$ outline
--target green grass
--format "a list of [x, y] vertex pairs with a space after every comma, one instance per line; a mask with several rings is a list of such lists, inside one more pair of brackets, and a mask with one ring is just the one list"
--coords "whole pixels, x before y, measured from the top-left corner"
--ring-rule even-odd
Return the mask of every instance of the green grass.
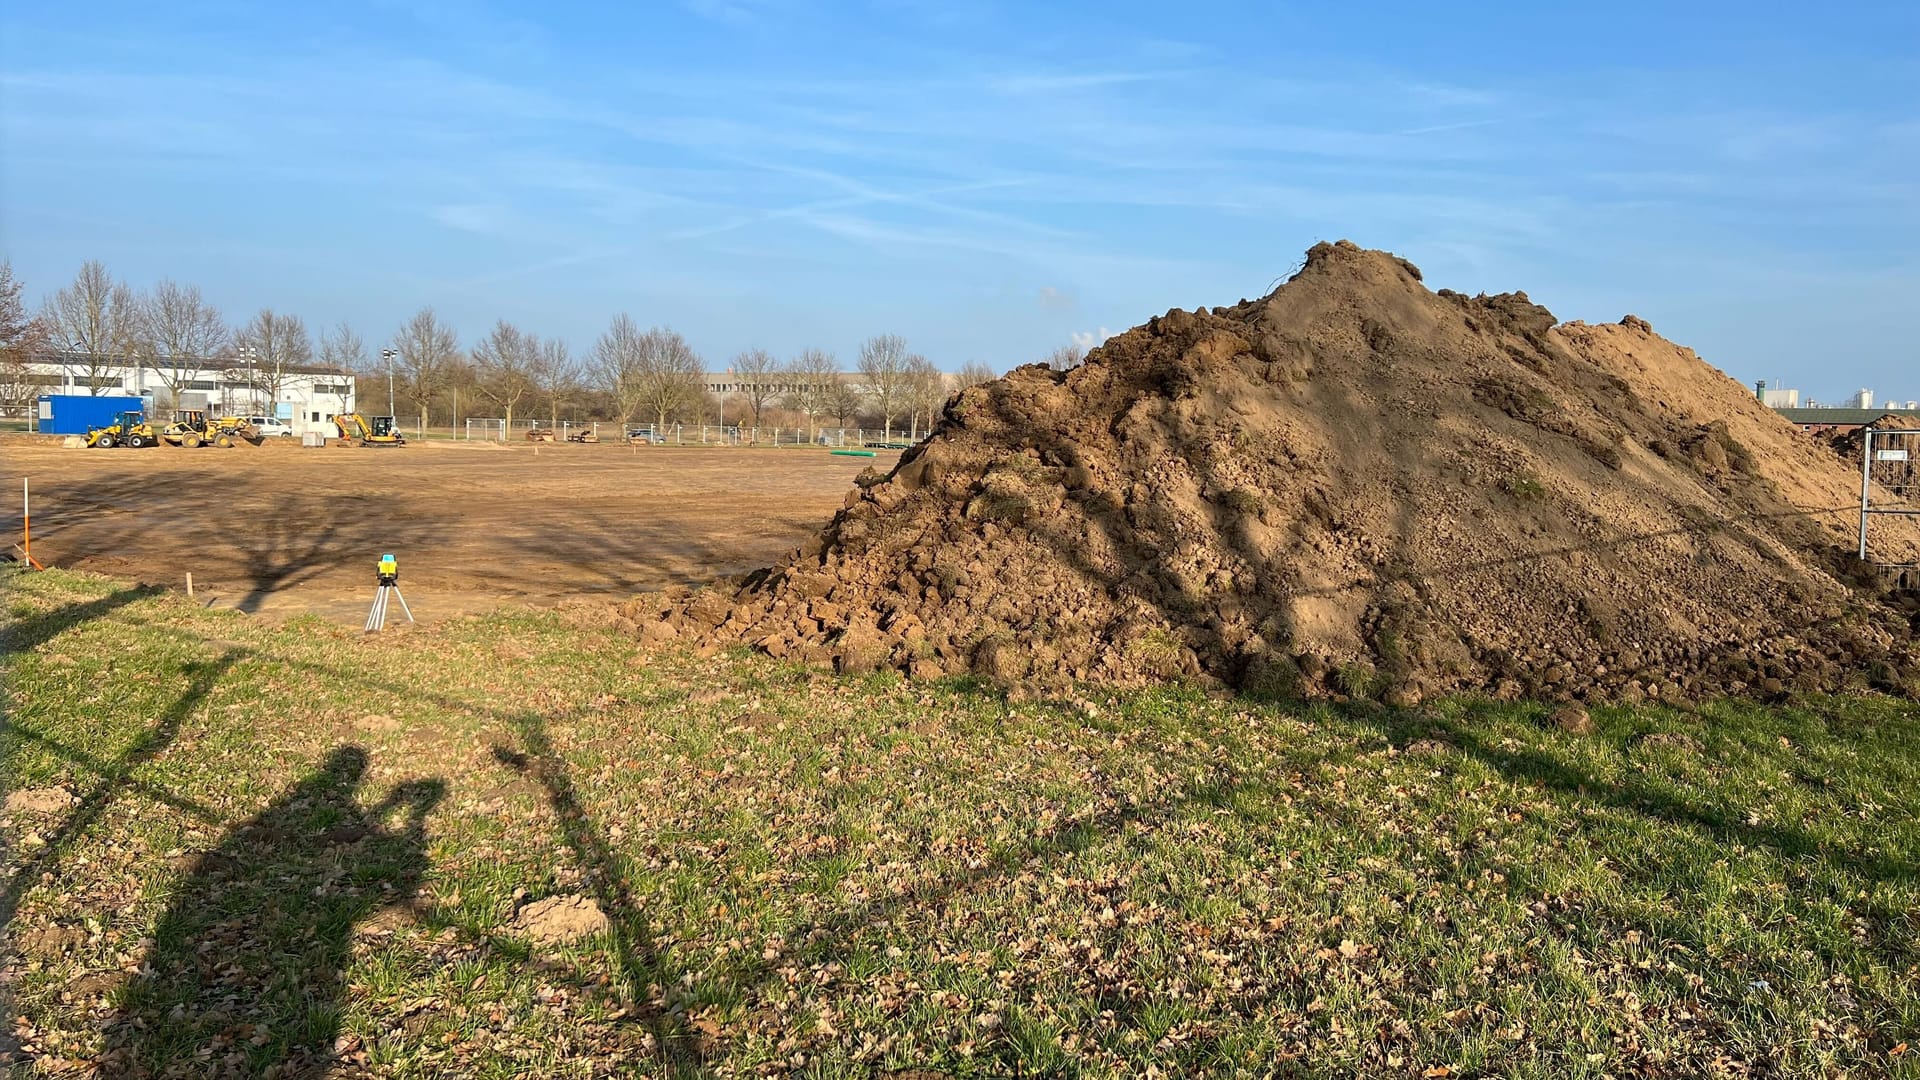
[[[1014, 705], [963, 680], [929, 686], [882, 675], [851, 681], [742, 654], [647, 656], [585, 615], [523, 613], [371, 637], [306, 618], [279, 625], [74, 573], [8, 578], [4, 769], [11, 789], [68, 789], [70, 806], [6, 813], [9, 1024], [23, 1048], [18, 1075], [124, 1075], [171, 1064], [182, 1075], [290, 1076], [326, 1067], [393, 1077], [787, 1073], [865, 1077], [913, 1067], [960, 1075], [1071, 1075], [1912, 1076], [1920, 1026], [1920, 738], [1913, 704], [1873, 697], [1811, 700], [1787, 708], [1599, 709], [1589, 737], [1551, 730], [1543, 706], [1450, 702], [1410, 711], [1275, 705], [1181, 689]], [[568, 945], [536, 944], [514, 930], [517, 905], [564, 893], [592, 897], [612, 916], [609, 932]]]

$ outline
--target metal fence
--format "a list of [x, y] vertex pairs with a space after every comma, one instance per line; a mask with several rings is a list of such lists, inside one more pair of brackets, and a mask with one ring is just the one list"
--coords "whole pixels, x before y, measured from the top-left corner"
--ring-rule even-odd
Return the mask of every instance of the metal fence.
[[1876, 429], [1868, 426], [1862, 433], [1861, 489], [1858, 552], [1860, 559], [1905, 567], [1915, 566], [1910, 555], [1906, 560], [1873, 559], [1870, 541], [1870, 523], [1877, 516], [1920, 517], [1920, 429]]
[[468, 417], [463, 419], [463, 427], [452, 432], [455, 438], [476, 441], [524, 442], [532, 431], [555, 431], [556, 442], [590, 431], [601, 442], [685, 446], [880, 448], [907, 449], [925, 436], [925, 430], [912, 425], [899, 429], [751, 425], [671, 423], [661, 427], [644, 423], [619, 424], [611, 421], [562, 419], [556, 430], [550, 417], [513, 420], [510, 427], [503, 418]]

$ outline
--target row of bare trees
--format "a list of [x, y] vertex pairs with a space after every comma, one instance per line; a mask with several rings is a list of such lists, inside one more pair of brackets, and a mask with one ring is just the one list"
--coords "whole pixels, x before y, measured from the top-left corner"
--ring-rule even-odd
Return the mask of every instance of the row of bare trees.
[[[175, 400], [213, 365], [247, 372], [261, 407], [279, 399], [291, 373], [314, 363], [360, 376], [363, 400], [374, 395], [379, 380], [428, 427], [435, 413], [457, 420], [463, 396], [474, 415], [483, 402], [511, 425], [515, 415], [542, 414], [557, 427], [562, 411], [628, 422], [726, 421], [727, 397], [739, 402], [738, 421], [756, 426], [804, 419], [810, 439], [829, 418], [844, 427], [865, 419], [877, 421], [889, 438], [898, 423], [915, 436], [932, 425], [956, 382], [896, 335], [879, 335], [862, 342], [853, 372], [843, 372], [832, 353], [810, 348], [783, 362], [764, 349], [750, 349], [732, 358], [721, 397], [710, 394], [703, 360], [679, 333], [664, 327], [641, 328], [628, 314], [617, 315], [584, 358], [573, 357], [566, 343], [500, 321], [468, 350], [432, 308], [424, 308], [396, 330], [376, 356], [362, 337], [344, 321], [313, 336], [299, 316], [265, 307], [235, 327], [195, 287], [165, 279], [143, 292], [115, 279], [102, 263], [90, 261], [30, 315], [9, 264], [0, 261], [0, 393], [8, 406], [26, 405], [39, 390], [24, 361], [37, 351], [63, 352], [97, 394], [131, 361], [151, 371]], [[994, 378], [985, 364], [968, 363], [956, 381], [962, 387]]]

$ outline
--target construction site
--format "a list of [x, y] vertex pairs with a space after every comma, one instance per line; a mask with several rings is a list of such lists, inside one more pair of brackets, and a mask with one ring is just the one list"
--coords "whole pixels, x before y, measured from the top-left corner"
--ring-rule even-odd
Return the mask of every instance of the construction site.
[[85, 570], [183, 592], [192, 572], [197, 602], [277, 616], [311, 613], [358, 625], [372, 596], [372, 562], [388, 550], [402, 557], [416, 614], [427, 620], [515, 603], [548, 606], [563, 600], [612, 599], [765, 566], [798, 544], [840, 505], [856, 474], [873, 460], [809, 451], [554, 444], [524, 445], [414, 441], [396, 449], [304, 448], [291, 439], [239, 442], [234, 450], [74, 451], [49, 438], [14, 436], [4, 445], [9, 471], [32, 479], [33, 555], [42, 564]]
[[1435, 292], [1406, 258], [1345, 243], [1320, 244], [1266, 297], [1154, 316], [1065, 370], [1035, 364], [951, 396], [930, 435], [904, 451], [408, 440], [384, 418], [344, 421], [330, 446], [243, 437], [220, 450], [217, 419], [151, 445], [141, 417], [122, 417], [114, 449], [13, 437], [8, 471], [31, 478], [31, 560], [9, 596], [8, 846], [10, 1062], [55, 1076], [1535, 1076], [1912, 1076], [1920, 866], [1919, 432], [1887, 424], [1817, 439], [1640, 318], [1565, 323], [1524, 295]]

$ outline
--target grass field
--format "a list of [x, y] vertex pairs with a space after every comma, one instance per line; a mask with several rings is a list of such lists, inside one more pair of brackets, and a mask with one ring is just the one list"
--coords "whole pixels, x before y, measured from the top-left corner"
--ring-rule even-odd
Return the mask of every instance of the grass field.
[[[5, 735], [9, 1026], [17, 1075], [350, 1076], [898, 1075], [1913, 1076], [1920, 1033], [1920, 740], [1914, 705], [1872, 698], [1597, 711], [1592, 735], [1545, 725], [1545, 707], [1452, 701], [1414, 711], [1269, 704], [1178, 690], [1016, 705], [971, 684], [849, 680], [741, 654], [650, 656], [581, 615], [525, 612], [370, 637], [308, 615], [279, 624], [72, 572], [8, 579]], [[534, 941], [522, 927], [537, 900], [579, 896], [610, 916], [605, 930], [571, 942]]]

